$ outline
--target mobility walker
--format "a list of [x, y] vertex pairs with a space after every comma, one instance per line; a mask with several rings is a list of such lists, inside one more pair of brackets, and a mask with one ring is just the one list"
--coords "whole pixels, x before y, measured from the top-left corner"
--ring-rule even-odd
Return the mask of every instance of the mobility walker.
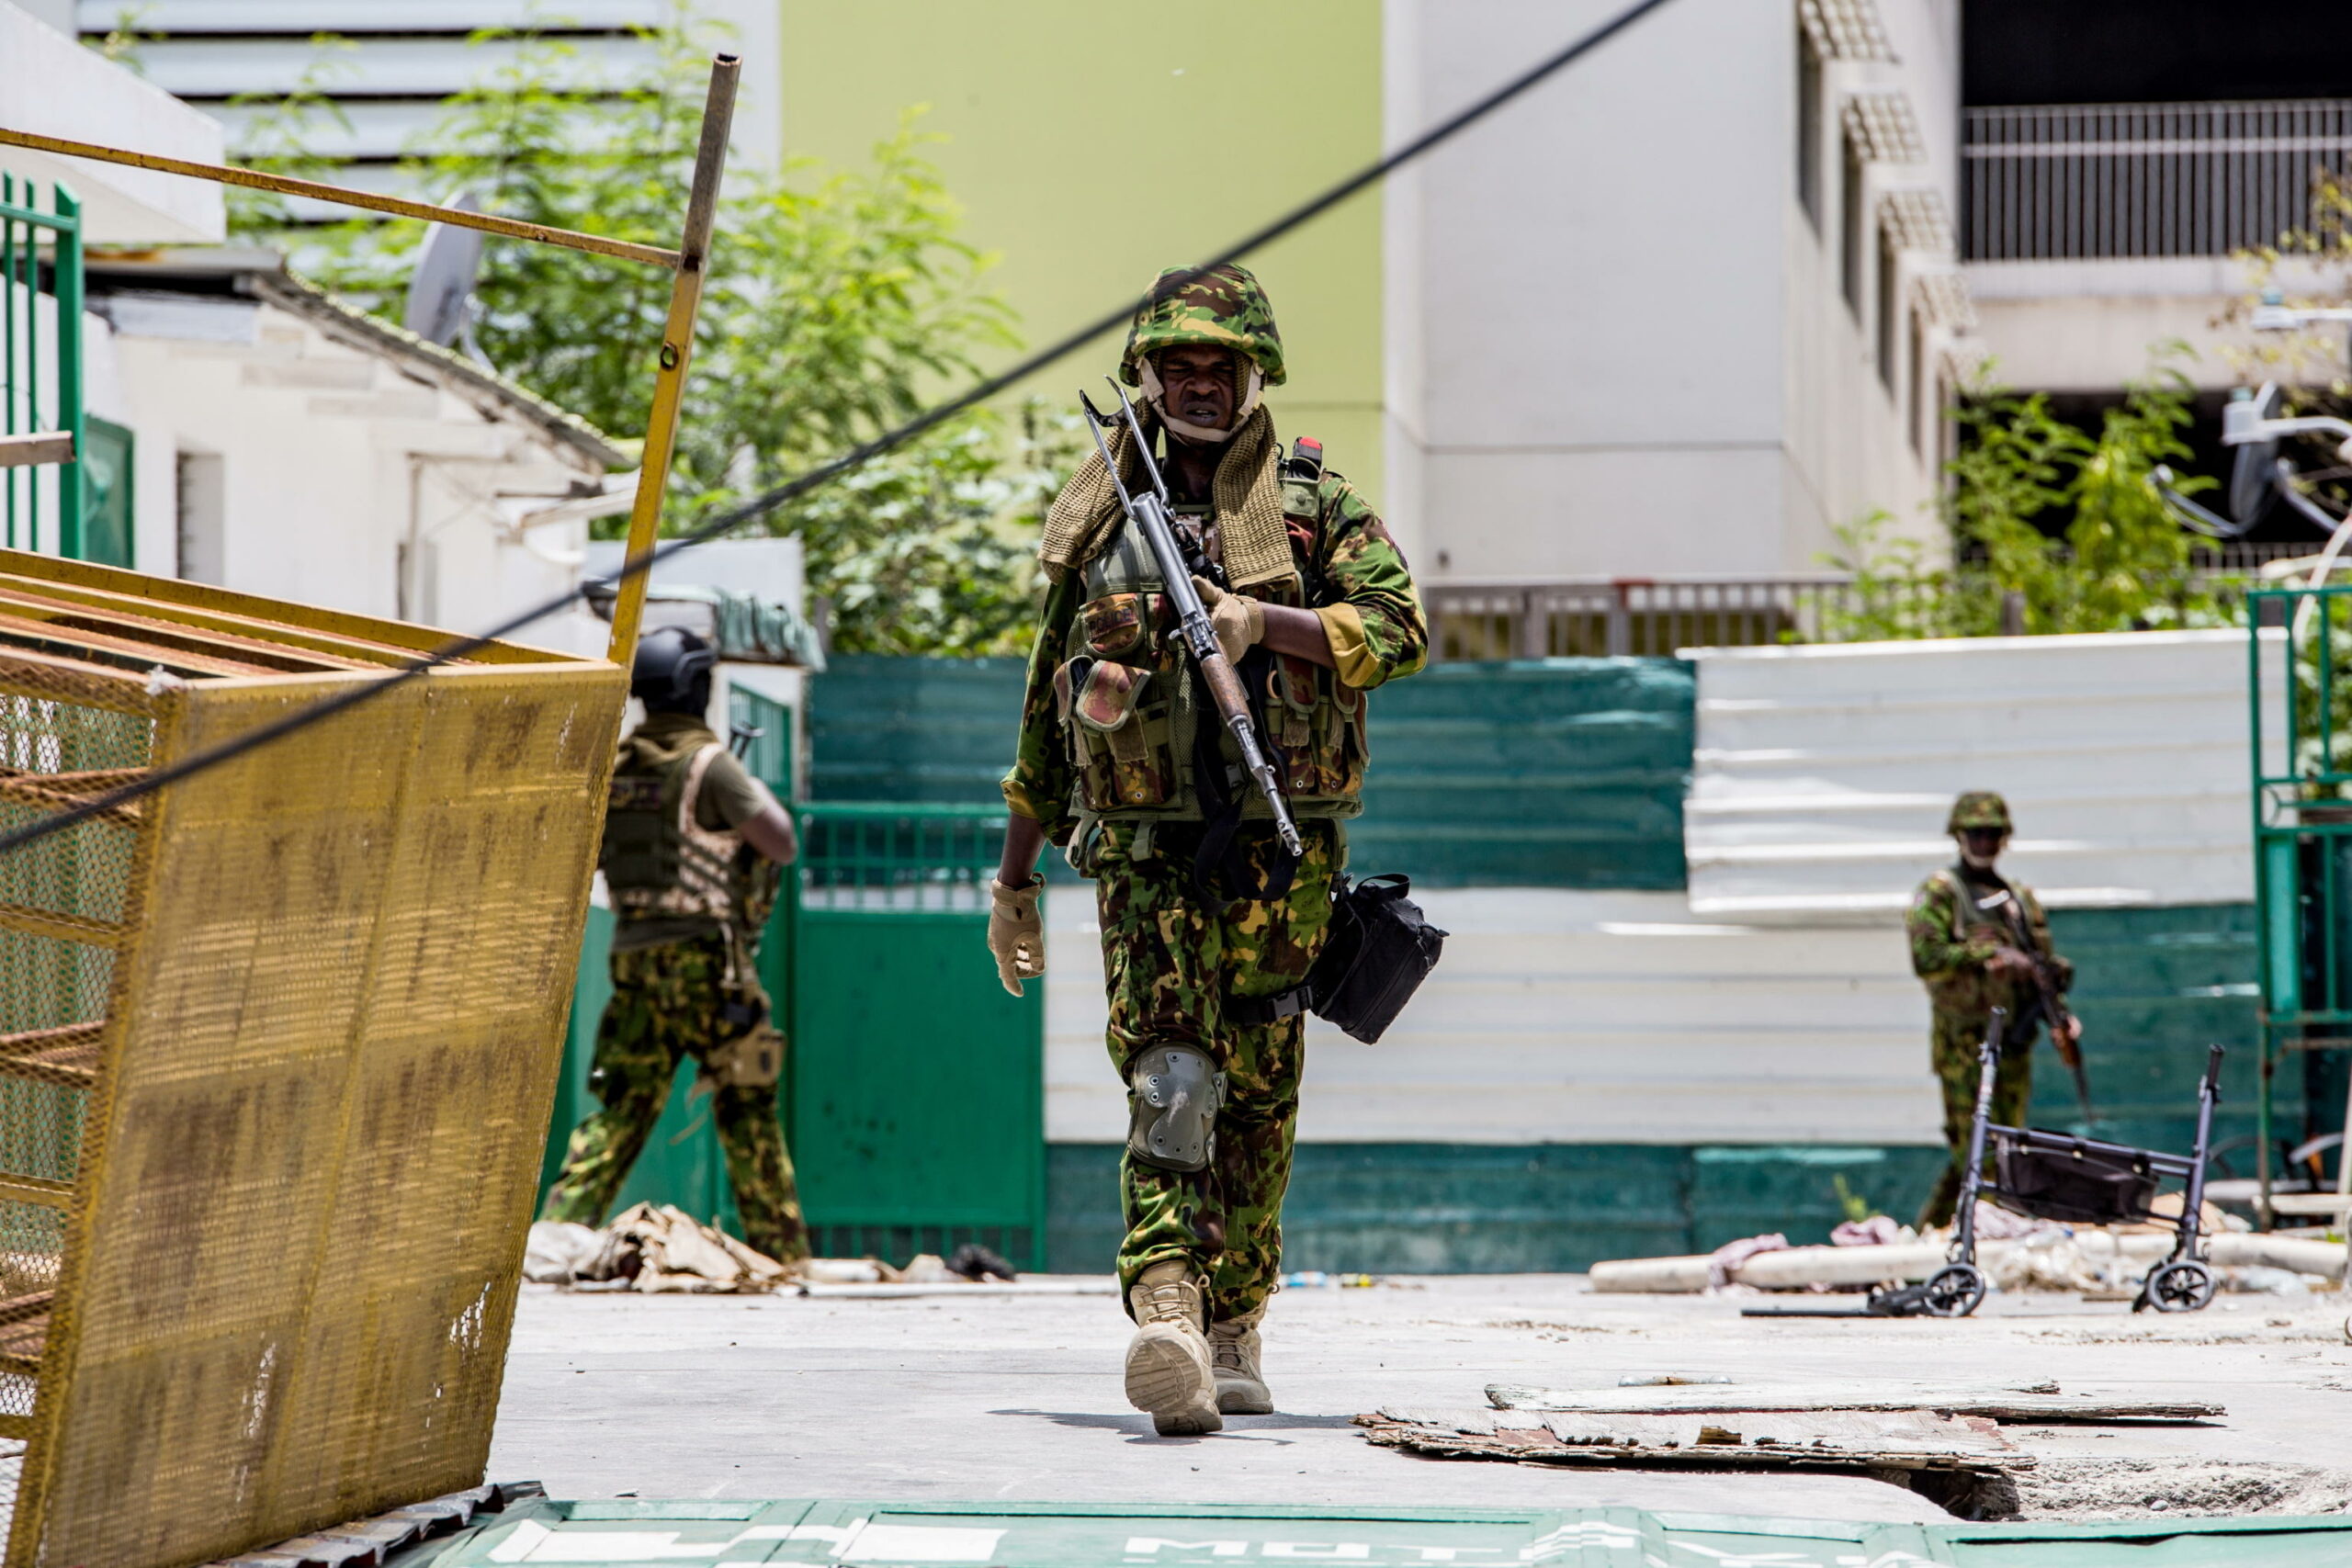
[[[1988, 1122], [2005, 1010], [1996, 1009], [1980, 1048], [1980, 1079], [1948, 1264], [1921, 1284], [1875, 1293], [1868, 1309], [1872, 1315], [1968, 1316], [1981, 1303], [1989, 1285], [1975, 1261], [1974, 1209], [1980, 1195], [2025, 1215], [2067, 1223], [2108, 1224], [2152, 1221], [2175, 1226], [2178, 1236], [2171, 1255], [2148, 1271], [2132, 1309], [2173, 1313], [2200, 1310], [2213, 1299], [2216, 1277], [2200, 1256], [2199, 1224], [2207, 1156], [2223, 1046], [2212, 1044], [2200, 1089], [2194, 1151], [2183, 1156], [2043, 1130], [2003, 1126]], [[2185, 1182], [2178, 1216], [2154, 1213], [2151, 1206], [2160, 1182], [2170, 1178]], [[1982, 1175], [1989, 1139], [1996, 1175], [1990, 1183]]]

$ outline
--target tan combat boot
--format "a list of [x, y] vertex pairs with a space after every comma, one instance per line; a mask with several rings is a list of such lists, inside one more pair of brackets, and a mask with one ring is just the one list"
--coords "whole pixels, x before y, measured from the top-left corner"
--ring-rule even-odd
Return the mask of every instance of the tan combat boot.
[[1217, 1410], [1225, 1414], [1272, 1415], [1274, 1406], [1261, 1371], [1261, 1347], [1259, 1327], [1266, 1310], [1262, 1307], [1244, 1316], [1213, 1323], [1208, 1330]]
[[1159, 1436], [1192, 1436], [1218, 1431], [1222, 1425], [1204, 1321], [1202, 1289], [1186, 1262], [1180, 1259], [1155, 1264], [1142, 1272], [1129, 1296], [1137, 1328], [1127, 1352], [1125, 1373], [1126, 1396], [1136, 1407], [1151, 1414]]

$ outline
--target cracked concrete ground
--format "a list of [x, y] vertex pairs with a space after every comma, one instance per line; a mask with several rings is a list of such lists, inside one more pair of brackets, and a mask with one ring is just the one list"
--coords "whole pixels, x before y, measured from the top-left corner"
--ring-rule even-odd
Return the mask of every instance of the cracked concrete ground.
[[2342, 1295], [2222, 1297], [2202, 1314], [2132, 1317], [2126, 1304], [2050, 1295], [1996, 1295], [1970, 1321], [1741, 1319], [1743, 1298], [1593, 1295], [1579, 1276], [1434, 1277], [1371, 1289], [1285, 1291], [1267, 1322], [1267, 1371], [1281, 1414], [1228, 1419], [1225, 1432], [1204, 1439], [1159, 1440], [1121, 1397], [1118, 1370], [1128, 1325], [1110, 1296], [943, 1297], [875, 1301], [571, 1293], [526, 1286], [492, 1455], [492, 1477], [541, 1479], [556, 1497], [813, 1497], [1642, 1507], [1839, 1519], [1933, 1522], [1948, 1517], [1915, 1493], [1859, 1476], [1583, 1470], [1418, 1458], [1369, 1446], [1349, 1418], [1383, 1404], [1483, 1407], [1486, 1382], [1606, 1389], [1628, 1374], [1718, 1375], [1785, 1384], [1874, 1378], [1983, 1382], [2047, 1379], [2075, 1390], [2222, 1403], [2227, 1417], [2198, 1426], [2006, 1427], [2042, 1467], [2019, 1478], [2025, 1517], [2082, 1518], [2342, 1511], [2352, 1503], [2352, 1357]]

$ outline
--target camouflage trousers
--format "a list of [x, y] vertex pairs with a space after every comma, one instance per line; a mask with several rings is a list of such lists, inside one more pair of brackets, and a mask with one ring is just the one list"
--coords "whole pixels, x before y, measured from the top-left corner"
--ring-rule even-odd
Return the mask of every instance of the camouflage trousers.
[[[1304, 1059], [1302, 1017], [1247, 1027], [1224, 1019], [1225, 996], [1272, 996], [1301, 982], [1329, 933], [1330, 886], [1344, 860], [1344, 840], [1336, 822], [1302, 823], [1307, 851], [1285, 897], [1221, 905], [1201, 899], [1192, 886], [1192, 856], [1161, 843], [1144, 858], [1134, 858], [1134, 824], [1107, 824], [1094, 862], [1109, 1004], [1108, 1049], [1122, 1076], [1136, 1054], [1153, 1044], [1179, 1043], [1200, 1049], [1227, 1076], [1227, 1099], [1216, 1119], [1212, 1162], [1200, 1172], [1173, 1172], [1124, 1154], [1120, 1174], [1125, 1235], [1116, 1260], [1124, 1296], [1147, 1267], [1183, 1258], [1205, 1280], [1212, 1317], [1222, 1322], [1262, 1308], [1280, 1279], [1282, 1205], [1289, 1179]], [[1236, 841], [1252, 873], [1261, 878], [1280, 852], [1272, 828], [1247, 821]]]
[[[708, 1053], [726, 1043], [729, 1032], [720, 1012], [728, 959], [724, 941], [714, 935], [612, 954], [614, 994], [602, 1017], [589, 1085], [603, 1105], [571, 1134], [562, 1171], [543, 1204], [541, 1218], [600, 1225], [668, 1100], [681, 1058], [690, 1058], [707, 1074]], [[754, 1087], [720, 1086], [711, 1095], [711, 1110], [748, 1245], [783, 1262], [806, 1258], [808, 1241], [778, 1119], [775, 1085]]]
[[[1952, 1012], [1939, 1009], [1932, 1012], [1931, 1062], [1943, 1093], [1943, 1134], [1950, 1152], [1949, 1160], [1918, 1218], [1920, 1228], [1949, 1224], [1954, 1215], [1968, 1154], [1981, 1073], [1979, 1052], [1988, 1020], [1985, 1015]], [[2019, 1040], [2014, 1032], [2001, 1043], [1988, 1116], [1993, 1124], [2021, 1126], [2031, 1095], [2031, 1066], [2037, 1029], [2030, 1027]]]

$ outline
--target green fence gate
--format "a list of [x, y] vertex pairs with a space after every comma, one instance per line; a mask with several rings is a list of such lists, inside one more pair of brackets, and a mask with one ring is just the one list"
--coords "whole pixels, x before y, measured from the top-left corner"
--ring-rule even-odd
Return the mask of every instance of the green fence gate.
[[[2352, 585], [2262, 589], [2247, 593], [2249, 640], [2249, 717], [2261, 1002], [2257, 1148], [2261, 1219], [2270, 1219], [2276, 1163], [2274, 1097], [2278, 1068], [2292, 1058], [2306, 1064], [2306, 1089], [2327, 1076], [2315, 1070], [2322, 1054], [2352, 1050]], [[2306, 1102], [2303, 1135], [2331, 1123], [2334, 1106]], [[2329, 1176], [2323, 1156], [2299, 1175]]]
[[[38, 209], [39, 188], [31, 182], [0, 172], [0, 434], [62, 433], [72, 434], [76, 456], [86, 453], [82, 333], [84, 278], [80, 204], [63, 185], [51, 188], [50, 212]], [[0, 543], [29, 551], [51, 547], [69, 558], [85, 558], [84, 481], [78, 465], [0, 468]]]
[[989, 893], [1006, 818], [1002, 807], [845, 803], [802, 807], [800, 871], [789, 910], [792, 1066], [787, 1124], [815, 1247], [823, 1254], [894, 1259], [976, 1241], [1027, 1269], [1044, 1264], [1043, 985], [1031, 983], [1021, 999], [1003, 991], [984, 947]]

